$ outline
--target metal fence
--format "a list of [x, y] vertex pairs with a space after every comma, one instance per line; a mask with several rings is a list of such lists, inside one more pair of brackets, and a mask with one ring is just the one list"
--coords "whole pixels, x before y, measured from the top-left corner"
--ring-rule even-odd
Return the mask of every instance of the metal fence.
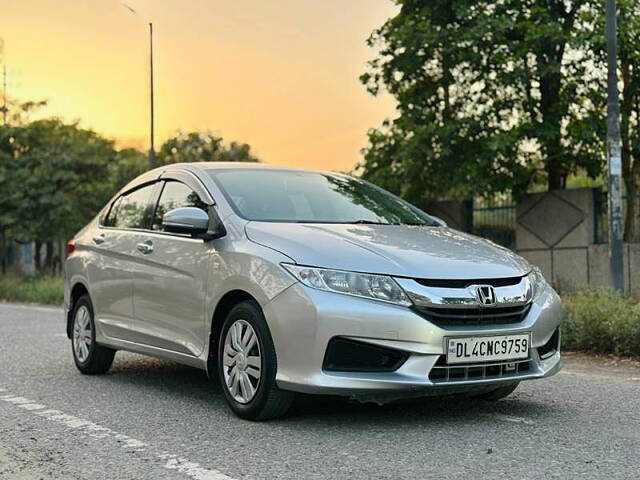
[[[510, 197], [504, 196], [493, 198], [478, 198], [466, 201], [466, 208], [471, 214], [471, 232], [479, 236], [490, 239], [496, 243], [515, 250], [516, 210], [516, 205]], [[608, 243], [608, 216], [607, 193], [595, 188], [593, 197], [594, 205], [594, 244]], [[640, 242], [640, 194], [635, 195], [623, 195], [623, 216], [625, 228], [630, 226], [632, 231], [627, 238], [632, 242]], [[628, 206], [634, 201], [635, 213], [631, 224], [627, 225]]]
[[[594, 190], [594, 243], [599, 244], [608, 243], [609, 231], [607, 193], [599, 190]], [[627, 224], [628, 206], [632, 201], [635, 205], [635, 214], [630, 225], [635, 234], [629, 233], [631, 242], [638, 242], [640, 239], [640, 195], [622, 195], [623, 205], [623, 224], [626, 230]]]
[[472, 233], [479, 236], [490, 239], [496, 243], [511, 249], [515, 250], [516, 209], [516, 205], [510, 197], [503, 196], [494, 198], [477, 198], [469, 202], [472, 212]]
[[[491, 240], [508, 248], [515, 250], [516, 246], [515, 235], [517, 219], [516, 204], [509, 196], [500, 196], [492, 198], [477, 198], [463, 202], [470, 227], [464, 227], [465, 230], [470, 229], [471, 233]], [[607, 193], [595, 188], [593, 194], [594, 210], [594, 244], [608, 243], [608, 218]], [[631, 227], [632, 232], [627, 232], [625, 239], [631, 242], [640, 242], [640, 194], [634, 195], [623, 195], [623, 217], [625, 228]], [[627, 218], [630, 203], [634, 201], [635, 213], [631, 223], [627, 225]]]

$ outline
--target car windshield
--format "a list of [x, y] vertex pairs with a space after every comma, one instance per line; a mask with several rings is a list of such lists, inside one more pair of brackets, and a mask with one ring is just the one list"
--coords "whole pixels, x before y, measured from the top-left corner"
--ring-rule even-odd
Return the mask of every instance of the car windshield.
[[208, 171], [236, 212], [246, 220], [280, 222], [366, 224], [421, 225], [435, 226], [439, 225], [433, 218], [404, 201], [379, 188], [360, 180], [345, 176], [314, 172], [258, 169], [226, 169]]

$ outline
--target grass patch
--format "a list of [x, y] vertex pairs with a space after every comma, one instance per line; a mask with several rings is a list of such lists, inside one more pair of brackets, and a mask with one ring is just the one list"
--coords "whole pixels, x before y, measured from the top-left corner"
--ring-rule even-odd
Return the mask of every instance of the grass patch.
[[612, 354], [620, 356], [640, 356], [640, 304], [637, 300], [630, 298], [624, 298], [607, 289], [590, 289], [572, 293], [563, 294], [563, 302], [566, 310], [562, 333], [562, 349], [595, 353]]
[[4, 301], [30, 303], [57, 305], [62, 305], [63, 301], [63, 279], [59, 276], [36, 276], [32, 277], [22, 276], [0, 276], [0, 300]]

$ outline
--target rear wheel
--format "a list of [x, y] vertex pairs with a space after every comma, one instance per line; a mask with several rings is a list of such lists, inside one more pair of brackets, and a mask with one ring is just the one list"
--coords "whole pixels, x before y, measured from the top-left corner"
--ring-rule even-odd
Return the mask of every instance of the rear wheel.
[[72, 349], [75, 365], [83, 374], [102, 374], [107, 372], [111, 366], [115, 354], [115, 350], [96, 344], [95, 337], [95, 329], [94, 316], [92, 304], [87, 294], [78, 299], [75, 303], [73, 311], [72, 338]]
[[516, 382], [512, 383], [509, 383], [500, 387], [478, 395], [475, 397], [483, 400], [492, 401], [497, 401], [508, 396], [515, 391], [518, 386], [520, 382]]
[[218, 347], [218, 372], [224, 395], [233, 412], [240, 417], [249, 420], [266, 420], [284, 415], [291, 405], [293, 394], [279, 389], [276, 384], [277, 359], [274, 345], [262, 311], [255, 301], [242, 301], [231, 310], [224, 321]]

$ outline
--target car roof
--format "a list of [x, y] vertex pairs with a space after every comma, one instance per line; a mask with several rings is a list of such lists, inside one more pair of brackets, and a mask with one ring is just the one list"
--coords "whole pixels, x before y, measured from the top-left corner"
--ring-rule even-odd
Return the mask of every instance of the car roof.
[[255, 162], [191, 162], [189, 163], [178, 163], [166, 165], [162, 168], [169, 169], [169, 168], [184, 169], [212, 170], [212, 171], [232, 169], [242, 169], [265, 170], [301, 172], [310, 172], [332, 174], [338, 174], [340, 173], [313, 169], [308, 169], [297, 167], [293, 167], [273, 165]]
[[142, 174], [125, 185], [118, 193], [119, 195], [146, 183], [160, 179], [163, 173], [179, 171], [186, 171], [194, 174], [203, 173], [207, 171], [221, 171], [233, 169], [262, 170], [267, 170], [289, 172], [298, 172], [317, 173], [331, 175], [345, 175], [343, 173], [318, 170], [272, 165], [254, 162], [184, 162], [164, 165], [155, 168]]

